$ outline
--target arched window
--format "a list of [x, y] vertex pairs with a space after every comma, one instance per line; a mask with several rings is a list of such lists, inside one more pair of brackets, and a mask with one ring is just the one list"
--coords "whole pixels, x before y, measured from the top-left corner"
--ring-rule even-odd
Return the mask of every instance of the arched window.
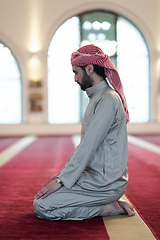
[[132, 123], [136, 123], [148, 122], [150, 119], [150, 84], [149, 53], [147, 45], [142, 34], [136, 26], [127, 19], [123, 17], [113, 13], [98, 11], [94, 11], [70, 18], [58, 28], [51, 41], [48, 52], [48, 115], [49, 123], [57, 124], [60, 123], [76, 123], [80, 122], [88, 102], [88, 98], [85, 93], [81, 91], [79, 87], [74, 82], [70, 60], [71, 53], [76, 50], [81, 46], [93, 43], [101, 48], [105, 53], [109, 55], [112, 61], [117, 67], [123, 84]]
[[21, 77], [20, 72], [16, 61], [9, 48], [0, 42], [0, 124], [18, 124], [22, 122], [22, 108]]

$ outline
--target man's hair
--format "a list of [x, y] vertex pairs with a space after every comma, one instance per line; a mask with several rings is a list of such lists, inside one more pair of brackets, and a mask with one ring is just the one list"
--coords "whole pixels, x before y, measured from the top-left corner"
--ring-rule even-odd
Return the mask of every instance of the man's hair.
[[[98, 65], [93, 64], [95, 73], [100, 76], [103, 77], [104, 81], [106, 78], [104, 67], [102, 67]], [[87, 71], [85, 69], [87, 65], [85, 66], [80, 66], [80, 67], [83, 71]]]

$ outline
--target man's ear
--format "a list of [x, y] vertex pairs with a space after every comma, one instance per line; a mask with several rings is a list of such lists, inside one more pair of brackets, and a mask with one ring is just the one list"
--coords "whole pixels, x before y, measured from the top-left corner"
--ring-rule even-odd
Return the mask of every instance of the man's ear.
[[88, 75], [92, 74], [94, 72], [94, 68], [93, 64], [90, 64], [86, 66], [86, 71]]

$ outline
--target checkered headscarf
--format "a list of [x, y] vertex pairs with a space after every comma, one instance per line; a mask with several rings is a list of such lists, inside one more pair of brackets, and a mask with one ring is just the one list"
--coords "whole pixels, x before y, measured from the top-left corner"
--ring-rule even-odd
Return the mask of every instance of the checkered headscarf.
[[129, 123], [129, 114], [125, 96], [124, 94], [122, 82], [121, 81], [117, 70], [115, 66], [111, 61], [108, 55], [104, 54], [102, 50], [98, 47], [92, 44], [88, 45], [87, 45], [80, 48], [75, 52], [72, 53], [71, 58], [71, 63], [73, 67], [73, 65], [80, 66], [85, 66], [91, 64], [100, 65], [98, 66], [104, 67], [105, 71], [105, 74], [108, 80], [115, 90], [120, 96], [123, 104], [126, 116], [126, 123]]

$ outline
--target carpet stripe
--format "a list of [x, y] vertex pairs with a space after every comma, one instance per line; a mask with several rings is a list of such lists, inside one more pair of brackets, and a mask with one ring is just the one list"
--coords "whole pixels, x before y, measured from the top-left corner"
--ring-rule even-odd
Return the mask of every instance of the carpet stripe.
[[160, 155], [160, 147], [152, 143], [150, 143], [146, 141], [130, 135], [128, 137], [128, 141], [133, 144], [145, 149], [152, 152]]
[[22, 138], [22, 135], [21, 137], [17, 136], [11, 137], [4, 137], [0, 136], [0, 152], [1, 152], [16, 142]]
[[0, 167], [1, 167], [6, 163], [12, 158], [25, 148], [37, 139], [37, 137], [35, 136], [27, 136], [23, 138], [18, 141], [6, 149], [1, 152], [0, 155]]
[[[125, 215], [119, 216], [107, 217], [103, 217], [103, 220], [107, 230], [110, 239], [117, 240], [123, 239], [124, 240], [133, 240], [137, 239], [154, 240], [156, 239], [150, 230], [145, 223], [141, 218], [137, 212], [138, 211], [135, 211], [136, 213], [134, 217], [129, 217]], [[126, 196], [123, 196], [123, 199], [127, 200], [129, 203], [129, 201]]]
[[146, 141], [154, 144], [160, 146], [160, 135], [157, 135], [153, 134], [155, 135], [149, 134], [150, 135], [146, 134], [148, 135], [144, 134], [146, 135], [141, 135], [137, 134], [139, 135], [133, 135], [136, 137]]

